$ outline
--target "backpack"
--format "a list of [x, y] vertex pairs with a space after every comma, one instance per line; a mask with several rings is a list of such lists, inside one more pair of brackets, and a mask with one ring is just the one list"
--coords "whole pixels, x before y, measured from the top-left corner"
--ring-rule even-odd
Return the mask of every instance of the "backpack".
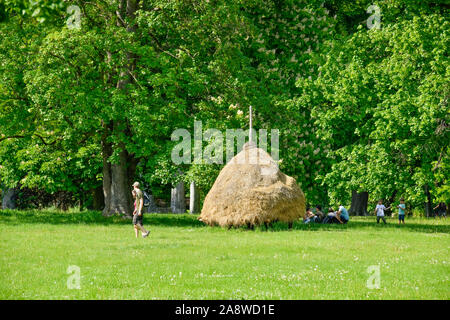
[[144, 206], [147, 207], [149, 206], [151, 201], [150, 200], [150, 196], [144, 191], [143, 190]]

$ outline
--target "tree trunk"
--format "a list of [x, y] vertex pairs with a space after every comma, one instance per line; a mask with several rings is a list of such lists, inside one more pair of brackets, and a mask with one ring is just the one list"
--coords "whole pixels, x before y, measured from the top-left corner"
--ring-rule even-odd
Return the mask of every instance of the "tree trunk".
[[192, 181], [190, 185], [190, 205], [189, 209], [191, 214], [198, 213], [199, 213], [200, 209], [200, 196], [199, 191], [194, 181]]
[[132, 204], [133, 202], [131, 194], [131, 179], [134, 173], [129, 170], [131, 166], [127, 164], [130, 158], [128, 154], [124, 149], [120, 153], [118, 163], [110, 163], [104, 159], [103, 178], [103, 186], [105, 202], [105, 206], [103, 210], [103, 215], [108, 216], [115, 214], [123, 214], [128, 216], [132, 216]]
[[424, 188], [425, 194], [427, 198], [427, 202], [425, 202], [425, 211], [426, 217], [432, 217], [434, 216], [433, 211], [431, 196], [429, 189], [430, 188], [426, 185]]
[[103, 215], [109, 216], [110, 212], [111, 202], [112, 197], [111, 188], [112, 183], [111, 170], [111, 165], [108, 158], [112, 155], [112, 149], [111, 144], [107, 141], [107, 137], [109, 133], [108, 126], [109, 125], [103, 124], [104, 132], [102, 139], [102, 147], [103, 169], [102, 168], [103, 182], [104, 202]]
[[[123, 214], [131, 216], [132, 212], [132, 205], [131, 186], [138, 160], [126, 150], [124, 143], [119, 142], [112, 144], [108, 138], [112, 135], [119, 137], [123, 135], [128, 136], [131, 134], [127, 119], [121, 120], [112, 120], [102, 124], [103, 128], [102, 143], [103, 169], [103, 184], [104, 202], [103, 215], [108, 216], [115, 214]], [[139, 8], [139, 0], [118, 0], [118, 11], [116, 11], [117, 20], [115, 22], [117, 26], [125, 28], [130, 33], [135, 32], [137, 24], [135, 23], [136, 13]], [[127, 94], [127, 84], [132, 83], [132, 76], [136, 63], [136, 56], [130, 52], [127, 55], [127, 60], [123, 65], [119, 66], [119, 78], [115, 70], [107, 75], [108, 83]], [[111, 163], [109, 160], [114, 151], [119, 151], [119, 158], [117, 163]], [[107, 62], [111, 63], [113, 53], [107, 50]], [[118, 79], [116, 83], [113, 83], [113, 79]]]
[[[124, 214], [130, 216], [132, 215], [132, 202], [131, 189], [132, 179], [135, 173], [137, 161], [133, 156], [128, 153], [123, 143], [119, 143], [112, 145], [107, 138], [110, 134], [114, 134], [119, 137], [121, 134], [130, 135], [128, 124], [126, 119], [121, 121], [115, 120], [103, 125], [104, 131], [104, 135], [102, 139], [103, 151], [103, 186], [105, 202], [105, 206], [102, 213], [106, 216], [114, 214]], [[136, 13], [138, 9], [139, 0], [119, 0], [119, 10], [116, 12], [118, 16], [117, 25], [126, 28], [128, 32], [134, 32], [136, 27], [135, 21]], [[136, 63], [136, 56], [130, 53], [127, 56], [127, 62], [120, 68], [119, 79], [116, 84], [116, 88], [122, 90], [126, 93], [126, 85], [132, 81], [131, 76]], [[109, 159], [113, 152], [118, 147], [119, 155], [118, 163], [110, 163]], [[111, 53], [108, 51], [108, 60], [111, 60]], [[114, 77], [107, 77], [110, 80]]]
[[71, 202], [72, 195], [68, 192], [63, 191], [59, 191], [55, 196], [56, 196], [55, 201], [54, 203], [56, 208], [63, 211], [67, 211], [72, 203]]
[[131, 186], [130, 179], [128, 176], [127, 160], [128, 160], [127, 152], [125, 150], [121, 150], [119, 157], [119, 163], [115, 164], [111, 164], [111, 178], [112, 176], [111, 191], [112, 197], [111, 202], [110, 213], [122, 213], [131, 217], [132, 213], [132, 207]]
[[349, 210], [349, 214], [354, 215], [362, 216], [366, 216], [367, 214], [368, 194], [368, 192], [363, 192], [359, 193], [353, 189], [352, 193], [352, 197], [351, 206]]
[[3, 210], [8, 209], [16, 209], [16, 201], [18, 193], [16, 189], [5, 189], [7, 190], [3, 190], [2, 199], [2, 208]]
[[186, 208], [185, 191], [184, 184], [183, 182], [179, 182], [175, 188], [172, 188], [171, 193], [171, 209], [172, 213], [184, 213], [186, 212]]
[[98, 211], [103, 210], [105, 202], [104, 193], [103, 194], [103, 189], [102, 187], [98, 187], [98, 188], [92, 190], [92, 199], [93, 197], [92, 205], [92, 209]]
[[[394, 203], [395, 198], [398, 192], [398, 190], [394, 190], [394, 191], [390, 198], [387, 200], [386, 207], [391, 207], [393, 203]], [[394, 210], [391, 208], [387, 211], [387, 215], [391, 217]]]
[[132, 211], [131, 180], [135, 174], [136, 162], [134, 158], [128, 154], [123, 145], [119, 144], [119, 148], [122, 150], [119, 155], [118, 163], [110, 163], [109, 159], [112, 154], [112, 145], [107, 141], [107, 137], [114, 128], [114, 124], [111, 123], [108, 125], [103, 124], [104, 132], [102, 139], [103, 173], [103, 184], [104, 202], [103, 215], [108, 216], [115, 214], [124, 214], [128, 216], [132, 216]]
[[79, 203], [79, 211], [81, 212], [83, 210], [85, 203], [85, 195], [83, 191], [83, 189], [80, 194]]

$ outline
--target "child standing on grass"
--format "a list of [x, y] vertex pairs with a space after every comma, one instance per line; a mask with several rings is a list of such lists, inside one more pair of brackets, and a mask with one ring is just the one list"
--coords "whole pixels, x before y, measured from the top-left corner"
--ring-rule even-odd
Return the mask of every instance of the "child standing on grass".
[[406, 209], [405, 203], [403, 198], [400, 199], [400, 203], [397, 207], [399, 210], [398, 215], [399, 223], [400, 225], [402, 221], [404, 225], [405, 223], [405, 207]]
[[380, 219], [382, 219], [384, 223], [385, 225], [386, 223], [385, 217], [384, 213], [384, 209], [385, 210], [391, 209], [389, 208], [391, 207], [387, 208], [383, 205], [381, 198], [378, 202], [377, 207], [376, 205], [375, 211], [377, 215], [377, 224], [379, 223]]

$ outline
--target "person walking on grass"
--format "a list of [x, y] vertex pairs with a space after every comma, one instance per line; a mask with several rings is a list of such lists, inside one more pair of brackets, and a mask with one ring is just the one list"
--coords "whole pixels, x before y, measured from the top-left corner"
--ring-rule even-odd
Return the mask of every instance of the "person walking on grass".
[[400, 199], [400, 203], [397, 207], [399, 210], [398, 215], [399, 223], [400, 225], [402, 221], [404, 225], [405, 223], [405, 207], [406, 209], [405, 203], [403, 198]]
[[383, 204], [381, 198], [378, 202], [377, 206], [376, 206], [375, 210], [377, 217], [377, 224], [379, 223], [380, 219], [382, 219], [385, 225], [386, 223], [384, 211], [390, 209], [390, 207], [386, 208]]
[[135, 223], [135, 216], [137, 211], [136, 208], [136, 196], [137, 194], [135, 190], [133, 188], [132, 193], [132, 195], [134, 200], [134, 204], [133, 217], [133, 224], [135, 232], [136, 239], [137, 237], [138, 239], [139, 230], [136, 224]]
[[140, 186], [139, 182], [135, 182], [134, 184], [133, 182], [133, 189], [132, 193], [134, 198], [135, 198], [135, 205], [134, 203], [135, 208], [133, 212], [133, 223], [135, 231], [136, 238], [137, 238], [139, 233], [138, 231], [140, 230], [143, 238], [147, 237], [151, 231], [147, 231], [143, 226], [143, 206], [144, 202], [143, 193], [140, 189], [139, 186]]

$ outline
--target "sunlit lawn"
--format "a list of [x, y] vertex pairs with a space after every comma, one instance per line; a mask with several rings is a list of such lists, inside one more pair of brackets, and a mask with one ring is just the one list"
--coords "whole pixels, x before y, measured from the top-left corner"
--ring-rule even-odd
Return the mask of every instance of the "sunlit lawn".
[[[147, 214], [144, 220], [151, 233], [149, 237], [136, 239], [130, 221], [118, 217], [104, 218], [97, 212], [67, 213], [44, 211], [0, 211], [0, 299], [450, 299], [449, 264], [450, 220], [407, 218], [406, 225], [398, 226], [395, 218], [388, 219], [388, 225], [376, 225], [374, 217], [352, 218], [348, 225], [303, 225], [297, 222], [290, 232], [283, 223], [266, 232], [261, 228], [254, 231], [205, 227], [192, 215]], [[70, 275], [66, 271], [71, 265], [79, 266], [81, 276], [80, 289], [68, 289], [67, 284]], [[380, 289], [367, 288], [367, 281], [372, 273], [366, 272], [369, 266], [380, 266]]]

